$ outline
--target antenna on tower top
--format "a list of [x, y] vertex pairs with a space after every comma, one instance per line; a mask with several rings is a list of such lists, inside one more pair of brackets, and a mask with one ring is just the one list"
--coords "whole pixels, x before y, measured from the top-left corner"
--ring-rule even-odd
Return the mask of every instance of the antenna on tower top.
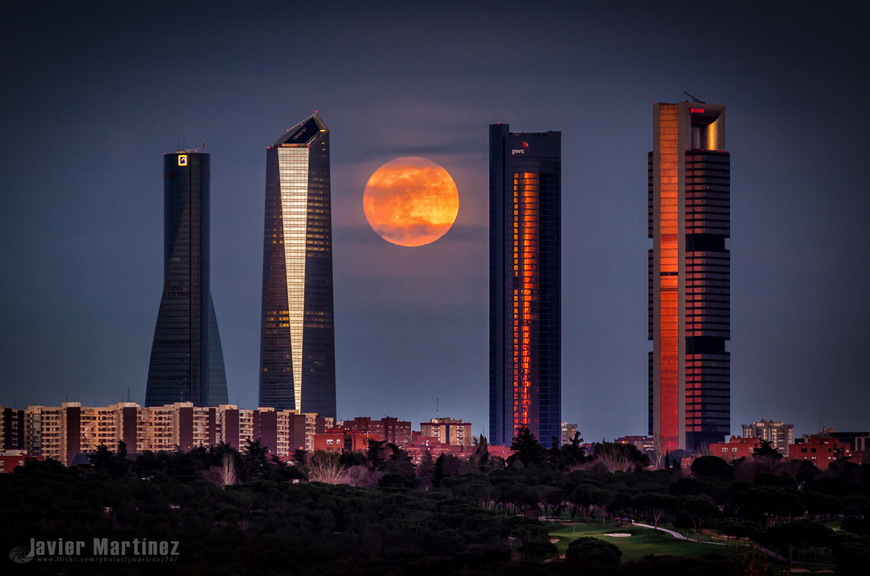
[[698, 99], [687, 92], [684, 91], [684, 95], [685, 94], [691, 98], [692, 98], [693, 101], [697, 103], [705, 103], [705, 102]]
[[439, 416], [439, 399], [436, 395], [436, 420]]

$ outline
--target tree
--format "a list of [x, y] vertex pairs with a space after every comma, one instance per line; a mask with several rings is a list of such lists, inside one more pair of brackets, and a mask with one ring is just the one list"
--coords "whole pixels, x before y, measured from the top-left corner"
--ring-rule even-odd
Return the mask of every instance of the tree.
[[308, 452], [303, 448], [298, 448], [294, 450], [292, 458], [298, 464], [304, 466], [307, 462], [308, 456]]
[[421, 484], [421, 488], [428, 490], [430, 486], [434, 486], [435, 474], [435, 462], [430, 451], [426, 450], [422, 455], [420, 463], [416, 469], [416, 474]]
[[701, 528], [705, 522], [720, 515], [720, 511], [718, 507], [709, 497], [701, 496], [687, 496], [682, 499], [681, 506], [681, 510], [690, 517], [697, 537], [697, 541], [700, 542], [700, 532]]
[[788, 552], [788, 558], [789, 564], [792, 564], [793, 558], [793, 550], [798, 543], [798, 541], [795, 528], [792, 523], [784, 523], [775, 525], [768, 529], [766, 539], [769, 545], [781, 549], [784, 547]]
[[783, 455], [773, 447], [771, 442], [763, 440], [760, 440], [760, 446], [754, 449], [753, 450], [753, 456], [758, 457], [763, 457], [767, 456], [772, 458], [774, 460], [779, 460], [783, 458]]
[[581, 484], [574, 488], [570, 493], [568, 497], [569, 502], [575, 505], [578, 509], [582, 509], [585, 513], [585, 521], [589, 523], [589, 516], [590, 508], [595, 505], [598, 498], [597, 492], [601, 489], [589, 484]]
[[433, 487], [438, 488], [440, 484], [444, 477], [444, 467], [445, 455], [443, 451], [435, 461], [433, 477]]
[[518, 548], [518, 552], [528, 561], [539, 561], [558, 552], [557, 547], [546, 538], [537, 538], [523, 544]]
[[801, 500], [806, 509], [809, 516], [813, 519], [817, 516], [827, 517], [829, 518], [840, 511], [841, 507], [840, 499], [835, 496], [810, 490], [800, 490], [800, 496]]
[[269, 468], [268, 451], [259, 439], [253, 441], [248, 438], [242, 457], [242, 462], [249, 478], [257, 478]]
[[730, 538], [734, 536], [736, 544], [738, 539], [746, 536], [746, 531], [744, 527], [741, 523], [730, 520], [724, 520], [719, 522], [716, 528], [721, 533], [726, 535], [726, 550], [730, 542]]
[[622, 552], [618, 547], [611, 543], [593, 537], [581, 537], [571, 542], [566, 552], [566, 559], [580, 565], [583, 572], [593, 574], [606, 570], [610, 570], [618, 568], [621, 562]]
[[552, 510], [556, 519], [560, 516], [566, 505], [568, 494], [566, 490], [554, 488], [546, 493], [546, 502]]
[[334, 452], [330, 453], [322, 450], [317, 450], [310, 458], [307, 466], [308, 470], [308, 479], [312, 482], [320, 482], [328, 484], [337, 484], [345, 482], [345, 468], [339, 463], [340, 455]]
[[715, 456], [702, 456], [695, 459], [691, 467], [692, 473], [696, 476], [716, 477], [728, 479], [733, 478], [734, 474], [734, 470], [732, 466], [728, 464], [725, 460]]
[[380, 441], [369, 438], [368, 441], [368, 448], [366, 454], [370, 468], [377, 470], [382, 470], [386, 459], [386, 441]]
[[840, 531], [829, 534], [825, 544], [832, 549], [832, 553], [837, 565], [837, 573], [849, 576], [866, 576], [866, 569], [870, 562], [870, 538], [864, 537], [847, 532]]
[[97, 448], [95, 452], [89, 455], [89, 462], [95, 469], [103, 471], [108, 471], [111, 466], [113, 459], [113, 455], [106, 445], [101, 443]]
[[563, 469], [569, 469], [584, 463], [586, 459], [585, 449], [579, 445], [583, 442], [579, 432], [575, 432], [574, 436], [570, 443], [561, 446], [560, 461], [564, 467]]
[[621, 513], [623, 515], [634, 507], [634, 500], [630, 495], [624, 492], [616, 492], [611, 500], [607, 505], [607, 510], [613, 515]]
[[479, 438], [473, 438], [474, 450], [469, 459], [470, 462], [481, 470], [486, 468], [489, 461], [488, 442], [486, 438], [481, 434]]
[[635, 506], [640, 509], [648, 511], [652, 514], [654, 522], [654, 527], [656, 530], [659, 521], [663, 514], [674, 511], [677, 507], [679, 503], [679, 499], [673, 496], [662, 494], [655, 492], [648, 492], [639, 496], [635, 501]]
[[89, 463], [95, 469], [108, 474], [116, 478], [127, 474], [130, 467], [130, 462], [126, 460], [126, 444], [121, 440], [118, 445], [118, 452], [113, 454], [105, 444], [100, 444], [95, 452], [89, 455]]
[[234, 485], [236, 482], [236, 477], [235, 460], [231, 454], [227, 453], [223, 455], [223, 460], [221, 470], [221, 481], [224, 487], [228, 485]]
[[350, 468], [356, 466], [366, 465], [367, 461], [366, 455], [360, 451], [353, 451], [344, 449], [340, 454], [339, 460], [340, 464], [346, 468]]
[[592, 491], [592, 505], [600, 511], [602, 515], [602, 524], [606, 524], [607, 507], [614, 498], [614, 492], [604, 489], [596, 489]]
[[386, 445], [389, 450], [389, 455], [384, 464], [383, 468], [386, 474], [397, 476], [397, 478], [382, 479], [381, 485], [400, 485], [408, 487], [416, 487], [416, 478], [414, 465], [410, 456], [402, 449], [394, 444], [390, 443]]
[[507, 459], [508, 465], [513, 465], [514, 462], [518, 460], [526, 467], [535, 466], [539, 466], [547, 461], [547, 451], [537, 440], [535, 436], [528, 428], [524, 426], [517, 430], [517, 435], [513, 440], [511, 446], [513, 454]]
[[593, 461], [601, 464], [607, 472], [639, 470], [650, 465], [650, 460], [648, 456], [642, 452], [633, 444], [628, 444], [603, 442], [601, 443], [595, 443], [593, 447], [592, 457]]
[[812, 546], [816, 548], [823, 545], [827, 539], [828, 535], [832, 533], [831, 529], [824, 525], [814, 521], [802, 519], [790, 523], [795, 537], [801, 547], [801, 553], [802, 563], [806, 564], [806, 550], [807, 546]]

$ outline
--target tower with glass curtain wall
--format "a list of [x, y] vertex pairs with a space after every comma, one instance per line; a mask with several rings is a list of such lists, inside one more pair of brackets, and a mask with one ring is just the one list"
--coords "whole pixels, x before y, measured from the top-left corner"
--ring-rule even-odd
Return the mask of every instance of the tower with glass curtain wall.
[[507, 124], [490, 125], [489, 138], [490, 162], [490, 427], [489, 442], [494, 445], [510, 445], [519, 428], [528, 427], [543, 445], [549, 446], [553, 438], [561, 439], [561, 133], [552, 131], [543, 133], [511, 133]]
[[329, 130], [317, 113], [285, 132], [266, 150], [266, 191], [259, 388], [259, 405], [279, 410], [292, 409], [334, 418], [336, 414], [331, 215], [329, 149]]
[[208, 154], [187, 150], [164, 155], [164, 284], [152, 346], [146, 389], [146, 406], [160, 406], [177, 402], [192, 402], [197, 406], [216, 406], [227, 403], [227, 385], [219, 332], [210, 289], [210, 158]]
[[730, 234], [730, 155], [725, 150], [725, 106], [702, 103], [681, 102], [676, 104], [655, 103], [653, 107], [653, 148], [648, 157], [648, 233], [653, 242], [648, 259], [649, 307], [649, 338], [653, 343], [653, 351], [649, 353], [649, 431], [660, 451], [682, 449], [697, 452], [713, 442], [721, 442], [730, 432], [730, 357], [725, 344], [730, 337], [730, 254], [725, 244]]

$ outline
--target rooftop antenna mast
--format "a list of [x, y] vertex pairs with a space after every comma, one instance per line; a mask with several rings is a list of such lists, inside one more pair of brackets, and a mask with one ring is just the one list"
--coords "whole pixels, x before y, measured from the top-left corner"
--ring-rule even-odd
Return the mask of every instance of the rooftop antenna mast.
[[698, 99], [687, 92], [684, 91], [684, 95], [685, 94], [691, 98], [692, 98], [693, 101], [697, 103], [705, 103], [705, 102]]
[[436, 395], [436, 420], [439, 416], [439, 399]]

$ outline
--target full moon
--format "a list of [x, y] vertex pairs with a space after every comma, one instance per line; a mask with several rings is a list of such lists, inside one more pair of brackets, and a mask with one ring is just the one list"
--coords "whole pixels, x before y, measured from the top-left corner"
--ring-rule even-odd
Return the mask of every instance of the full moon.
[[401, 246], [414, 247], [434, 242], [448, 231], [458, 215], [459, 201], [458, 190], [453, 180], [446, 170], [436, 163], [421, 157], [403, 157], [389, 161], [375, 171], [366, 184], [363, 201], [365, 215], [373, 230], [387, 241]]

